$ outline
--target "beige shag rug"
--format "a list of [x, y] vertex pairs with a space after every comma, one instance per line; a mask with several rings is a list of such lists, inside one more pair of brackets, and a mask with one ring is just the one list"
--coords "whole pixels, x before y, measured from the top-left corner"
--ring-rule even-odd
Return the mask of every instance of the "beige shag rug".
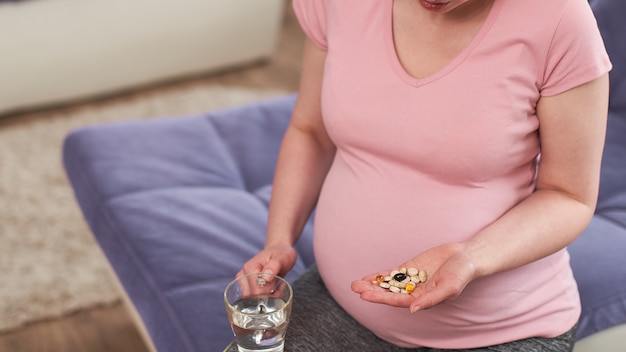
[[286, 92], [256, 90], [209, 85], [193, 84], [114, 99], [85, 104], [75, 107], [32, 113], [6, 123], [0, 123], [0, 332], [5, 332], [32, 322], [59, 317], [80, 309], [115, 303], [121, 297], [109, 275], [108, 266], [80, 213], [62, 167], [61, 158], [61, 145], [68, 132], [78, 127], [106, 122], [194, 114], [280, 95]]

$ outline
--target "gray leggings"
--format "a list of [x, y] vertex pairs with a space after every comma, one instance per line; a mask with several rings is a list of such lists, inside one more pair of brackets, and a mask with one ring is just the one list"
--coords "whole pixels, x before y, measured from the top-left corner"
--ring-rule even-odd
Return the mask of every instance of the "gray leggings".
[[[292, 310], [292, 317], [288, 328], [285, 345], [285, 352], [336, 352], [354, 351], [359, 352], [422, 352], [453, 351], [427, 348], [404, 349], [383, 341], [353, 319], [332, 299], [320, 277], [316, 266], [313, 266], [294, 282], [294, 302]], [[516, 352], [572, 352], [575, 340], [576, 326], [568, 332], [555, 338], [531, 338], [483, 348], [463, 350], [454, 350], [458, 352], [467, 351], [479, 352], [484, 351]]]

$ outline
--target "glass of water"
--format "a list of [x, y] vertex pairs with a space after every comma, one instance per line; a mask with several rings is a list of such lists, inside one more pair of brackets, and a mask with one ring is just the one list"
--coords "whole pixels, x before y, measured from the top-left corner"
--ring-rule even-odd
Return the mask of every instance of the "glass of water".
[[224, 296], [225, 303], [232, 330], [235, 336], [239, 352], [283, 352], [284, 339], [291, 311], [293, 293], [290, 284], [281, 277], [263, 275], [258, 273], [241, 276], [230, 282], [225, 289]]

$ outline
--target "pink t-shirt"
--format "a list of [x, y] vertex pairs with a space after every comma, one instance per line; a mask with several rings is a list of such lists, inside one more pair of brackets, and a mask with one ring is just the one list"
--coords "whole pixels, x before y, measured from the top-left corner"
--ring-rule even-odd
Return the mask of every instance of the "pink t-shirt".
[[472, 282], [457, 299], [413, 315], [406, 309], [365, 302], [350, 290], [352, 280], [396, 266], [427, 249], [445, 243], [467, 240], [533, 192], [536, 163], [540, 151], [535, 106], [541, 95], [555, 95], [596, 78], [609, 70], [611, 66], [587, 0], [496, 0], [478, 35], [458, 56], [437, 73], [420, 80], [407, 75], [395, 53], [392, 35], [392, 0], [294, 0], [294, 9], [305, 32], [319, 47], [327, 50], [322, 97], [323, 117], [328, 133], [339, 149], [322, 189], [316, 212], [314, 246], [319, 271], [332, 296], [352, 316], [383, 339], [402, 347], [472, 348], [535, 336], [554, 337], [572, 328], [580, 314], [579, 298], [566, 249], [534, 263]]

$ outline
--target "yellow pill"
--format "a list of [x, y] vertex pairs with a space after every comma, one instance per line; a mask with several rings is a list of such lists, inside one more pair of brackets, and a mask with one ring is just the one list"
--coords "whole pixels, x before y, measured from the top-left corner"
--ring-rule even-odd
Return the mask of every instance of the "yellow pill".
[[415, 288], [415, 284], [413, 282], [409, 282], [408, 284], [407, 282], [405, 289], [407, 293], [411, 293], [413, 292]]

